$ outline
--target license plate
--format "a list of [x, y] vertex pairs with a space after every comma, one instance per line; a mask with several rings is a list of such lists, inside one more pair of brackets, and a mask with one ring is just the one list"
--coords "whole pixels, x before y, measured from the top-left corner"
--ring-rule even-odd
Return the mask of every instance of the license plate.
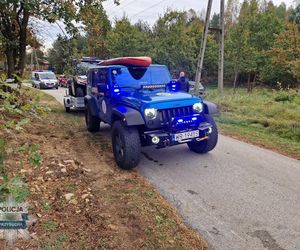
[[199, 130], [195, 130], [193, 131], [186, 132], [182, 133], [179, 133], [174, 135], [174, 140], [176, 141], [180, 141], [193, 138], [199, 137]]

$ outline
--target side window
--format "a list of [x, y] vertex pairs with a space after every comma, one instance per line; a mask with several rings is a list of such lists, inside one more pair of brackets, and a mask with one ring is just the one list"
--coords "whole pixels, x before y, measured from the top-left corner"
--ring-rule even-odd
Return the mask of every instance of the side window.
[[98, 71], [99, 80], [98, 87], [98, 92], [103, 93], [105, 95], [107, 92], [106, 80], [107, 78], [107, 69], [105, 68], [100, 68]]
[[39, 80], [39, 77], [38, 73], [35, 73], [35, 79], [38, 80]]
[[92, 78], [93, 74], [93, 70], [92, 69], [88, 71], [87, 77], [88, 85], [93, 86], [93, 76]]
[[105, 86], [106, 82], [107, 74], [107, 70], [105, 68], [101, 68], [100, 70], [99, 68], [99, 82], [100, 84], [104, 84]]
[[107, 69], [105, 68], [97, 68], [89, 70], [88, 75], [88, 82], [89, 86], [93, 88], [97, 88], [98, 92], [98, 93], [107, 94], [107, 88], [106, 84], [107, 74]]
[[99, 69], [90, 69], [88, 72], [87, 76], [88, 84], [92, 87], [96, 87], [99, 83], [100, 85], [99, 73]]

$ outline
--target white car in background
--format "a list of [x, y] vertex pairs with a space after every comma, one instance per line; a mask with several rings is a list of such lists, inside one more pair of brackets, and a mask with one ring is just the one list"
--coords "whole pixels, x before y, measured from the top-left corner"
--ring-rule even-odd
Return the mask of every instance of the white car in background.
[[59, 84], [55, 74], [51, 71], [33, 71], [32, 74], [32, 87], [41, 89], [52, 88], [50, 89], [54, 88], [58, 89]]

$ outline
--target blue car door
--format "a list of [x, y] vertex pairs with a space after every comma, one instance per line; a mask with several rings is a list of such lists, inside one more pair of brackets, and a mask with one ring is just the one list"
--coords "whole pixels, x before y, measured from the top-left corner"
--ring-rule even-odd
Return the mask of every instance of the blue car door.
[[107, 68], [99, 68], [98, 73], [97, 71], [99, 81], [98, 81], [97, 85], [98, 91], [98, 101], [100, 112], [100, 114], [99, 115], [101, 120], [107, 123], [111, 122], [110, 121], [111, 113], [110, 98], [110, 94], [108, 80], [108, 73]]

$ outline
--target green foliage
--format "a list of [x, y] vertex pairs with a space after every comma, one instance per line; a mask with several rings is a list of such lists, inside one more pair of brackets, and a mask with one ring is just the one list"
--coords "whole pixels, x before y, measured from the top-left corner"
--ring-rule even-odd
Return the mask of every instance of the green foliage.
[[38, 144], [30, 144], [26, 143], [19, 147], [18, 151], [29, 155], [28, 158], [29, 163], [34, 167], [40, 167], [42, 163], [43, 159], [40, 153], [40, 145]]
[[12, 178], [11, 178], [6, 182], [5, 182], [1, 185], [0, 186], [0, 200], [2, 200], [2, 201], [8, 198], [9, 196], [13, 197], [16, 202], [23, 202], [28, 197], [30, 193], [26, 184], [25, 184], [20, 176], [16, 176]]
[[[188, 21], [187, 12], [169, 11], [159, 18], [154, 27], [153, 31], [155, 36], [154, 41], [155, 45], [154, 52], [153, 56], [155, 60], [161, 62], [159, 63], [167, 64], [173, 73], [177, 73], [182, 70], [186, 71], [190, 73], [195, 70], [196, 62], [196, 58], [197, 54], [194, 54], [195, 50], [196, 44], [195, 38], [189, 37], [189, 29], [187, 29]], [[190, 34], [193, 34], [193, 31], [191, 30]]]
[[[161, 17], [160, 17], [154, 26], [153, 30], [154, 42], [153, 57], [155, 61], [168, 65], [174, 77], [178, 77], [179, 71], [185, 71], [190, 78], [193, 79], [195, 73], [201, 38], [202, 37], [203, 23], [195, 13], [191, 11], [190, 12], [168, 11]], [[205, 74], [212, 75], [216, 75], [217, 69], [217, 61], [218, 53], [217, 44], [213, 36], [209, 36], [208, 39], [204, 63]]]
[[88, 6], [83, 8], [82, 9], [82, 17], [81, 15], [83, 26], [84, 24], [84, 29], [86, 33], [86, 39], [88, 51], [88, 55], [98, 57], [103, 59], [108, 57], [108, 49], [106, 41], [107, 34], [111, 28], [111, 25], [107, 15], [103, 7], [95, 8], [91, 8]]
[[42, 163], [42, 159], [43, 161], [42, 157], [39, 152], [35, 152], [31, 153], [31, 154], [29, 158], [29, 163], [34, 167], [40, 167]]
[[47, 221], [43, 223], [42, 226], [45, 230], [51, 231], [55, 231], [55, 230], [58, 226], [56, 222], [52, 221]]
[[274, 100], [277, 102], [283, 102], [290, 101], [290, 102], [294, 99], [294, 95], [289, 94], [291, 93], [283, 92], [279, 92], [281, 93], [277, 93], [279, 94], [275, 96]]
[[25, 118], [21, 120], [16, 124], [16, 125], [15, 129], [18, 130], [23, 130], [23, 126], [24, 126], [30, 123], [30, 119], [29, 118]]
[[289, 19], [291, 22], [295, 22], [298, 26], [299, 32], [300, 30], [300, 5], [299, 3], [295, 9], [292, 9], [291, 13], [289, 17]]
[[6, 142], [2, 139], [0, 139], [0, 174], [3, 179], [3, 181], [0, 186], [0, 201], [3, 201], [8, 199], [8, 197], [13, 197], [16, 202], [20, 202], [24, 201], [29, 194], [29, 191], [27, 186], [22, 180], [20, 176], [9, 177], [8, 171], [4, 164], [4, 160], [6, 157]]
[[134, 56], [139, 56], [143, 55], [148, 54], [148, 50], [149, 48], [147, 44], [149, 40], [149, 35], [144, 33], [137, 27], [131, 24], [127, 18], [123, 17], [122, 19], [116, 21], [114, 28], [108, 32], [107, 37], [107, 46], [109, 53], [111, 57]]
[[237, 22], [229, 27], [228, 33], [226, 38], [225, 47], [225, 58], [226, 76], [232, 79], [239, 74], [248, 74], [250, 79], [256, 76], [259, 76], [257, 78], [263, 79], [262, 72], [268, 72], [270, 65], [270, 59], [267, 55], [268, 51], [273, 47], [276, 36], [284, 31], [284, 21], [283, 14], [285, 17], [285, 7], [281, 5], [277, 8], [271, 1], [267, 6], [259, 6], [258, 0], [252, 0], [243, 2]]
[[56, 73], [61, 74], [65, 72], [68, 73], [72, 73], [72, 62], [73, 56], [75, 52], [74, 50], [75, 48], [75, 43], [73, 39], [69, 39], [61, 36], [59, 36], [55, 41], [53, 44], [53, 48], [50, 49], [48, 59], [50, 64], [54, 69]]
[[51, 209], [51, 205], [48, 201], [44, 201], [43, 204], [42, 204], [45, 211], [49, 211]]
[[44, 244], [43, 249], [48, 250], [56, 250], [61, 249], [61, 244], [62, 246], [63, 242], [67, 241], [69, 239], [67, 235], [65, 234], [61, 234], [53, 241], [49, 241]]
[[286, 30], [277, 36], [274, 45], [267, 53], [269, 59], [269, 63], [262, 71], [262, 79], [266, 82], [270, 84], [274, 85], [275, 82], [280, 82], [284, 88], [290, 87], [295, 87], [299, 86], [300, 82], [300, 38], [299, 33], [295, 24], [293, 23], [286, 23]]
[[6, 142], [2, 139], [0, 139], [0, 173], [1, 177], [5, 180], [3, 181], [8, 181], [8, 174], [7, 170], [4, 165], [4, 160], [6, 157]]

